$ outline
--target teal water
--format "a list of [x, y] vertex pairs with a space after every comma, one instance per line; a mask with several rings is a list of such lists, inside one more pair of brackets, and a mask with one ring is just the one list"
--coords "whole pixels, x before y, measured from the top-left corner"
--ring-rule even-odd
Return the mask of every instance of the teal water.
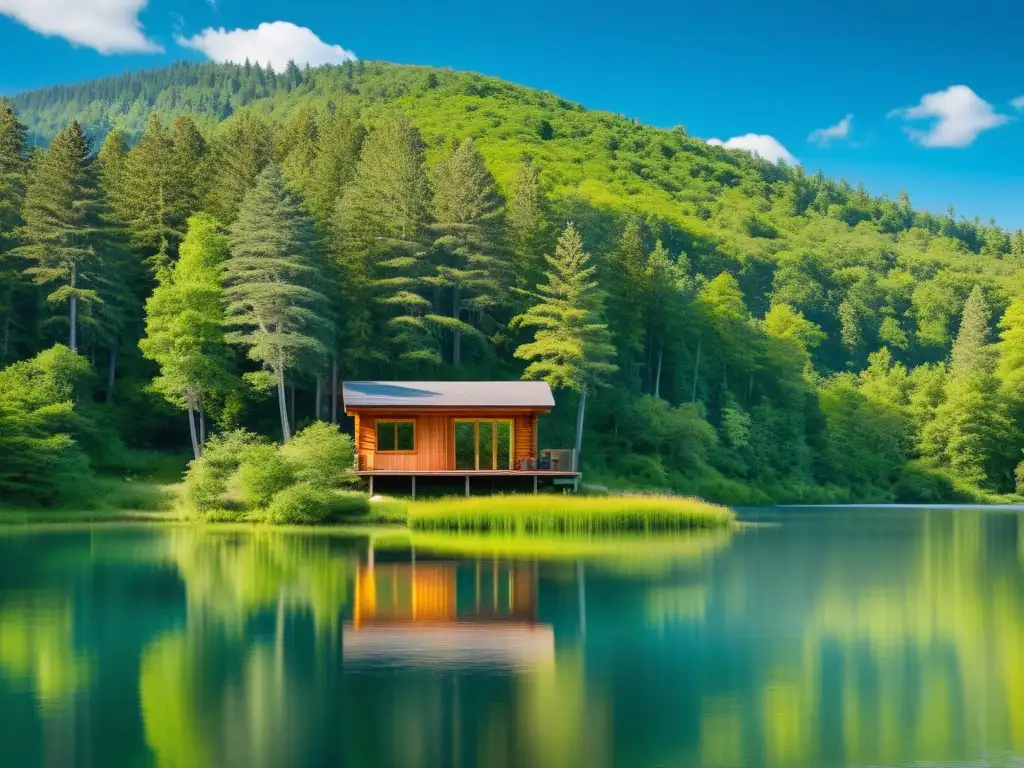
[[0, 766], [181, 766], [708, 766], [1024, 766], [1024, 511], [1009, 509], [830, 508], [744, 511], [742, 518], [761, 523], [724, 536], [652, 542], [621, 541], [596, 549], [577, 543], [539, 557], [519, 547], [515, 557], [474, 552], [466, 543], [264, 531], [118, 526], [0, 531]]

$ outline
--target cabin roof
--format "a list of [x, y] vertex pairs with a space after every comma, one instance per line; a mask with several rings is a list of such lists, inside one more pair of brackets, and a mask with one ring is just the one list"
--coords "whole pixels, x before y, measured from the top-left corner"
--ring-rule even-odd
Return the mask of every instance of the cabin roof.
[[509, 407], [550, 409], [554, 407], [554, 399], [549, 385], [542, 381], [472, 381], [450, 382], [411, 381], [399, 382], [373, 381], [343, 381], [343, 395], [345, 408], [396, 407]]

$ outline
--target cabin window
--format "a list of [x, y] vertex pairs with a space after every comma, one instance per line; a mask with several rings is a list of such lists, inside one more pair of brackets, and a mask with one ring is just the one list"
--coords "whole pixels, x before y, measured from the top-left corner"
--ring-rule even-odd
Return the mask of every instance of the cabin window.
[[454, 441], [455, 469], [460, 470], [511, 470], [514, 454], [513, 439], [513, 424], [511, 420], [486, 420], [456, 419], [454, 425]]
[[415, 450], [415, 421], [382, 421], [378, 420], [376, 424], [377, 452], [411, 452]]

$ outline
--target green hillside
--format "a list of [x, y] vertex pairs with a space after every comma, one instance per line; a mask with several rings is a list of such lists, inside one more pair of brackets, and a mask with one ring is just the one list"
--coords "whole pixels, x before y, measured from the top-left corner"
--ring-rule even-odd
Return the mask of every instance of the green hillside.
[[[986, 223], [914, 211], [909, 200], [873, 197], [862, 187], [770, 163], [690, 138], [683, 127], [665, 131], [496, 79], [439, 69], [363, 62], [352, 65], [270, 73], [257, 65], [189, 64], [18, 95], [11, 102], [32, 144], [43, 146], [76, 119], [97, 150], [110, 132], [137, 160], [128, 182], [114, 184], [113, 163], [91, 162], [107, 231], [136, 275], [132, 286], [108, 289], [122, 299], [116, 333], [102, 330], [117, 300], [89, 304], [82, 351], [102, 370], [110, 341], [120, 352], [115, 397], [126, 443], [163, 446], [178, 439], [180, 418], [145, 384], [157, 371], [137, 350], [144, 323], [143, 305], [160, 270], [176, 263], [188, 215], [205, 210], [230, 228], [263, 167], [274, 166], [320, 230], [316, 247], [332, 276], [325, 296], [336, 330], [287, 383], [298, 390], [296, 421], [315, 417], [313, 402], [335, 357], [344, 376], [481, 378], [518, 376], [524, 363], [511, 354], [532, 332], [509, 321], [526, 307], [567, 220], [573, 222], [593, 259], [619, 370], [592, 391], [583, 460], [588, 477], [623, 486], [666, 487], [723, 500], [926, 499], [1013, 492], [1021, 445], [1019, 309], [1013, 310], [1024, 270], [1024, 236]], [[30, 284], [20, 199], [9, 208], [6, 245], [6, 359], [28, 358], [68, 333], [62, 310]], [[276, 407], [251, 387], [211, 396], [211, 416], [220, 424], [271, 432]], [[424, 180], [404, 190], [412, 235], [372, 201], [394, 200], [387, 169], [398, 152]], [[458, 194], [482, 178], [471, 166], [477, 151], [497, 185], [488, 220], [472, 218], [489, 182], [480, 182], [479, 199]], [[565, 392], [544, 442], [570, 445], [575, 395]], [[236, 350], [233, 377], [261, 368]], [[0, 192], [14, 202], [18, 186], [0, 182]], [[966, 303], [981, 324], [961, 323]], [[971, 355], [951, 355], [956, 339]], [[173, 177], [177, 166], [189, 168], [188, 179]], [[455, 145], [473, 139], [460, 157]]]

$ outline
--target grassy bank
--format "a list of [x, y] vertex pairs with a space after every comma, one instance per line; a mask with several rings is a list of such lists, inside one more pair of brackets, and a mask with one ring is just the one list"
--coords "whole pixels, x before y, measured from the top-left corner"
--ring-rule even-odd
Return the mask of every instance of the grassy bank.
[[634, 531], [670, 531], [729, 527], [734, 524], [735, 516], [729, 508], [708, 503], [696, 498], [639, 494], [611, 496], [529, 495], [442, 499], [410, 503], [408, 508], [407, 525], [415, 530], [494, 532], [513, 534], [583, 534]]

